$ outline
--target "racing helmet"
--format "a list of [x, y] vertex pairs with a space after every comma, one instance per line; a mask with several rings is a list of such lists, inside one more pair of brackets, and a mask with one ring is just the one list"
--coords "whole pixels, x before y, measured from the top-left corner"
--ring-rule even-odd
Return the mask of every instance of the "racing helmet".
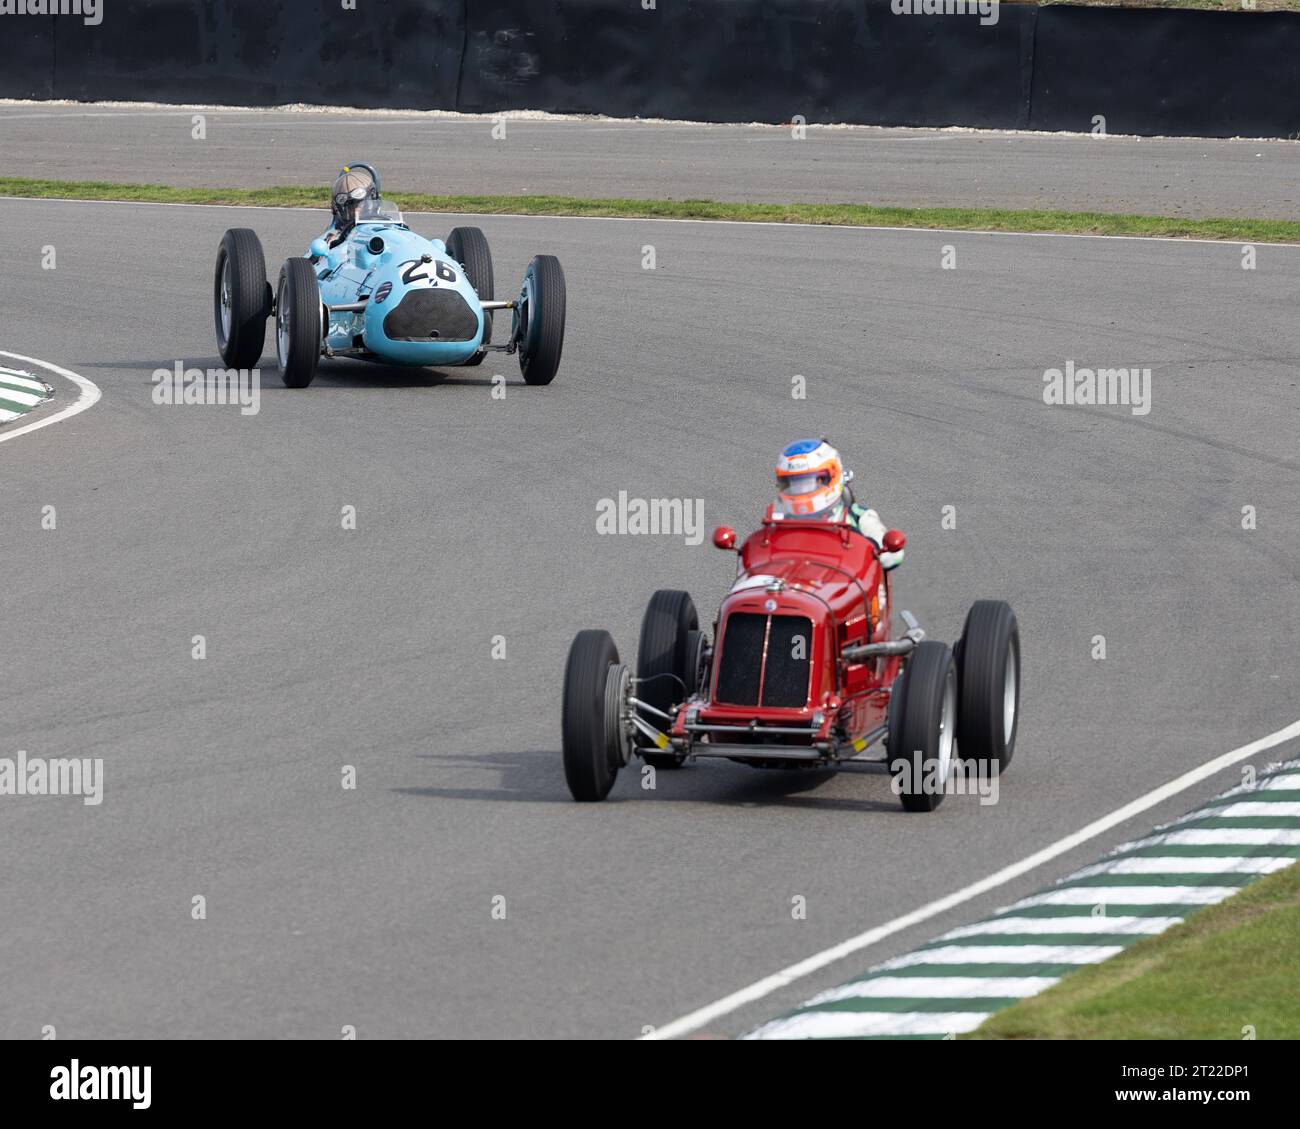
[[838, 451], [824, 440], [810, 439], [793, 442], [782, 451], [776, 470], [778, 496], [775, 511], [789, 518], [824, 518], [843, 498], [846, 477]]
[[379, 200], [379, 178], [374, 169], [366, 164], [357, 163], [343, 167], [333, 184], [331, 206], [335, 223], [339, 230], [344, 230], [356, 224], [358, 210], [363, 202], [368, 199]]

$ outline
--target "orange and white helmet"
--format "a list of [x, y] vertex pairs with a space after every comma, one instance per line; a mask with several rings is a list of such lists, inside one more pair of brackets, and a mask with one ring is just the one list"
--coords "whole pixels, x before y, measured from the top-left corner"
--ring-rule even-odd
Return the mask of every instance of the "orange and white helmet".
[[778, 493], [776, 511], [791, 518], [814, 518], [824, 516], [843, 499], [845, 475], [838, 451], [823, 440], [797, 440], [782, 451], [776, 470]]

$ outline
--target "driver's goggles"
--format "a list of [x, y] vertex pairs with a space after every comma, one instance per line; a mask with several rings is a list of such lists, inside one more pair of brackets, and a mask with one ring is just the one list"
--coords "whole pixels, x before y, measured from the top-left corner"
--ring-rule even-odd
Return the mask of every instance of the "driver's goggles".
[[777, 481], [778, 487], [782, 493], [793, 496], [798, 496], [811, 493], [822, 487], [829, 485], [832, 480], [831, 472], [824, 470], [815, 472], [787, 475], [777, 474]]

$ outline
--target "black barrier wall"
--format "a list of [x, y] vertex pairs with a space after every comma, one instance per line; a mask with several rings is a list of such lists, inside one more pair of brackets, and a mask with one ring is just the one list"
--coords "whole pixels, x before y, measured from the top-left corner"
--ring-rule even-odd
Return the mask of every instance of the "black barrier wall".
[[949, 21], [894, 16], [888, 3], [864, 3], [860, 0], [736, 0], [720, 3], [666, 1], [651, 11], [636, 0], [600, 0], [530, 4], [514, 0], [474, 0], [469, 9], [460, 110], [476, 111], [522, 108], [697, 120], [786, 122], [801, 114], [807, 121], [932, 125], [1023, 126], [1019, 107], [1028, 103], [1029, 75], [1020, 65], [1030, 36], [1032, 8], [1006, 8], [997, 25], [982, 27], [976, 18], [955, 17]]
[[[377, 108], [449, 108], [455, 105], [464, 34], [464, 3], [421, 0], [358, 0], [355, 12], [344, 9], [340, 0], [102, 0], [102, 23], [90, 26], [76, 16], [0, 18], [0, 24], [34, 20], [54, 23], [53, 98], [80, 100], [119, 100], [257, 105], [303, 102]], [[0, 88], [3, 84], [4, 49], [0, 47]]]
[[[1300, 130], [1300, 15], [1289, 13], [1228, 13], [1183, 10], [1114, 10], [1052, 6], [1039, 11], [1035, 39], [1030, 128], [1042, 130], [1089, 130], [1093, 115], [1105, 116], [1107, 132], [1152, 135], [1288, 137]], [[1090, 19], [1096, 12], [1111, 18]]]
[[256, 105], [292, 103], [486, 112], [520, 109], [712, 121], [817, 122], [1088, 131], [1101, 116], [1109, 133], [1286, 136], [1300, 132], [1300, 14], [1001, 5], [995, 14], [909, 14], [931, 0], [652, 0], [537, 0], [358, 0], [351, 10], [340, 0], [100, 0], [101, 20], [93, 26], [77, 15], [0, 15], [0, 97], [120, 100]]

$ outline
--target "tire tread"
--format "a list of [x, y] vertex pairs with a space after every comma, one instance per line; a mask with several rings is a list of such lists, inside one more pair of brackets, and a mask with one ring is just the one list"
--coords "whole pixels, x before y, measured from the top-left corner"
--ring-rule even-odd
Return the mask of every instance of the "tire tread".
[[[219, 348], [223, 362], [228, 368], [249, 369], [257, 367], [265, 347], [266, 324], [270, 314], [267, 298], [267, 282], [264, 252], [259, 238], [251, 228], [228, 229], [219, 246], [214, 279], [214, 314], [217, 326]], [[220, 315], [219, 300], [222, 263], [228, 258], [232, 265], [232, 320], [230, 336], [224, 348], [220, 348]]]
[[548, 385], [554, 379], [561, 359], [566, 317], [566, 287], [564, 273], [557, 257], [549, 255], [536, 255], [529, 268], [535, 274], [535, 291], [540, 311], [529, 311], [530, 319], [540, 313], [541, 321], [537, 348], [526, 361], [521, 348], [520, 353], [521, 371], [527, 384], [537, 386]]
[[580, 802], [602, 801], [608, 794], [617, 776], [617, 769], [610, 764], [606, 747], [605, 708], [605, 682], [609, 666], [619, 661], [617, 648], [607, 631], [588, 629], [578, 633], [571, 646], [565, 668], [562, 710], [562, 753], [566, 781], [573, 798]]
[[[672, 674], [688, 682], [685, 672], [688, 631], [698, 630], [698, 613], [688, 592], [677, 590], [659, 590], [654, 593], [643, 616], [638, 648], [637, 677], [643, 679], [665, 674]], [[672, 678], [656, 678], [637, 687], [637, 697], [654, 707], [666, 712], [679, 700], [683, 690]], [[676, 753], [641, 751], [646, 763], [658, 768], [679, 768], [684, 762], [684, 757]]]

